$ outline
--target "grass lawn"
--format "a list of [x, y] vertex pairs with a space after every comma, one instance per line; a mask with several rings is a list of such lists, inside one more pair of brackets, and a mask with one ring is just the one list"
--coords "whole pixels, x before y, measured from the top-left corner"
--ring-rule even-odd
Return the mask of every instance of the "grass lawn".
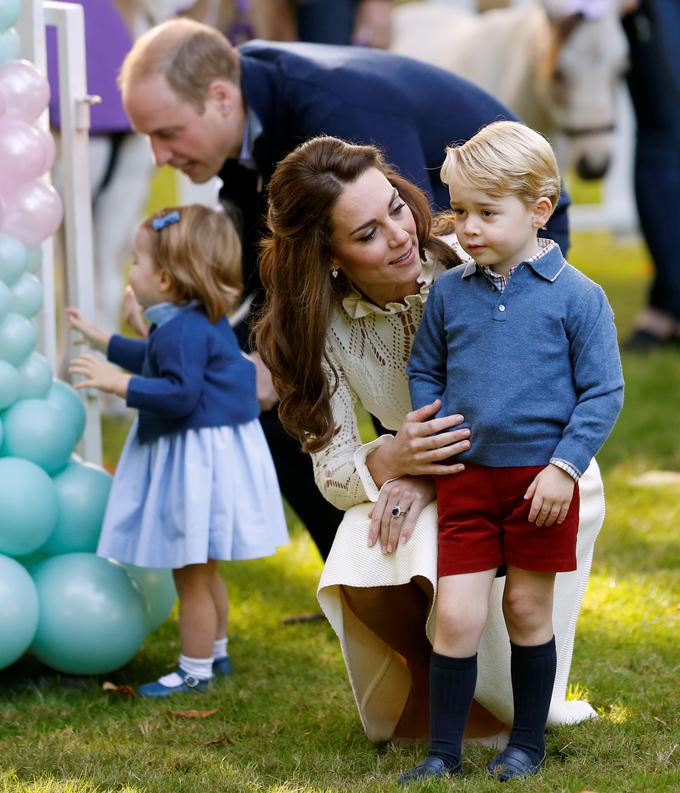
[[[362, 733], [335, 637], [326, 623], [281, 624], [286, 616], [316, 611], [315, 588], [322, 564], [307, 537], [292, 518], [293, 542], [274, 558], [222, 565], [233, 603], [229, 642], [236, 673], [203, 697], [162, 703], [127, 699], [102, 691], [102, 679], [44, 679], [29, 658], [0, 673], [0, 793], [27, 791], [35, 793], [128, 793], [303, 792], [392, 790], [395, 777], [423, 754], [419, 746], [371, 746]], [[574, 698], [587, 697], [601, 714], [597, 721], [549, 732], [547, 768], [521, 785], [522, 791], [624, 793], [679, 790], [680, 571], [680, 484], [657, 477], [645, 485], [643, 473], [656, 470], [680, 472], [680, 352], [625, 358], [627, 401], [617, 428], [599, 458], [606, 484], [608, 509], [578, 630], [571, 680]], [[605, 234], [578, 234], [575, 238], [571, 261], [604, 285], [614, 306], [621, 337], [629, 332], [633, 315], [642, 302], [648, 270], [645, 253], [638, 243], [619, 244]], [[127, 667], [105, 678], [119, 684], [137, 685], [169, 670], [178, 653], [175, 613]], [[493, 751], [473, 746], [465, 751], [465, 780], [409, 787], [413, 790], [493, 791], [498, 787], [483, 774]], [[108, 425], [107, 454], [113, 460], [121, 444], [121, 429]], [[203, 718], [179, 717], [175, 711], [200, 707]]]

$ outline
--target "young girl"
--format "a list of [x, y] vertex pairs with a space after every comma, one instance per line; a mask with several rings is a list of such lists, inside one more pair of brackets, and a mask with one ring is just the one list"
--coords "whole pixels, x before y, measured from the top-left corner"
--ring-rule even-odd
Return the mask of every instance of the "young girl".
[[217, 560], [256, 558], [269, 555], [289, 540], [275, 471], [258, 419], [254, 365], [241, 352], [225, 314], [234, 307], [241, 290], [240, 242], [230, 219], [201, 205], [165, 209], [143, 223], [136, 234], [129, 283], [151, 326], [148, 341], [133, 340], [102, 331], [75, 309], [68, 309], [69, 326], [83, 334], [84, 340], [125, 371], [89, 353], [72, 360], [69, 372], [85, 377], [75, 388], [95, 388], [118, 395], [139, 412], [118, 463], [97, 552], [102, 556], [138, 566], [172, 568], [179, 597], [180, 656], [177, 671], [139, 688], [141, 696], [163, 697], [179, 692], [204, 692], [213, 676], [231, 673], [231, 662], [227, 652], [228, 591], [217, 571]]

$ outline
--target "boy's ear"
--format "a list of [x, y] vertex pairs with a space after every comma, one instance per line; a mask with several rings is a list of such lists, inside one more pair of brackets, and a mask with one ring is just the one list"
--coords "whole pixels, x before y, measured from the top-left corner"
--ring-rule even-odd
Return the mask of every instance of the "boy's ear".
[[533, 225], [537, 228], [541, 228], [546, 225], [553, 212], [553, 207], [552, 203], [548, 197], [543, 196], [536, 200], [533, 210]]

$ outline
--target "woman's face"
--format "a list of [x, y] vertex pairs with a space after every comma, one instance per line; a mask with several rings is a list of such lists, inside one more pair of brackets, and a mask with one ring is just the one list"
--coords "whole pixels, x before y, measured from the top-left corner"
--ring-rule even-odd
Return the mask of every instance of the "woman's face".
[[390, 302], [396, 302], [418, 291], [417, 279], [421, 271], [415, 220], [409, 207], [403, 202], [395, 188], [379, 170], [371, 168], [346, 187], [334, 206], [331, 215], [332, 229], [331, 242], [335, 253], [331, 264], [341, 270], [356, 287], [375, 303], [383, 306]]

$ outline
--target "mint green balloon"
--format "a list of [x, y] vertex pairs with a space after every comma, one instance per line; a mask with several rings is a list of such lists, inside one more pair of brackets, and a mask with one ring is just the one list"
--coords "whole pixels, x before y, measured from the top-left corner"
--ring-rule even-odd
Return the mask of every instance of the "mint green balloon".
[[126, 564], [123, 566], [133, 580], [137, 582], [145, 598], [147, 610], [147, 631], [152, 632], [166, 621], [171, 612], [177, 598], [177, 594], [171, 569], [151, 568], [144, 568]]
[[38, 272], [42, 266], [43, 256], [42, 245], [35, 245], [27, 248], [27, 271], [34, 274]]
[[37, 340], [37, 330], [30, 320], [19, 314], [10, 311], [0, 322], [0, 360], [4, 360], [16, 366], [21, 365], [28, 357], [33, 350]]
[[77, 391], [70, 385], [62, 380], [54, 379], [46, 396], [45, 399], [59, 408], [62, 412], [65, 418], [70, 424], [75, 435], [74, 446], [81, 437], [86, 425], [86, 410], [83, 400]]
[[29, 573], [16, 560], [0, 554], [0, 669], [7, 667], [16, 661], [26, 652], [34, 638], [38, 623], [38, 598], [35, 585]]
[[52, 478], [59, 504], [59, 516], [56, 527], [40, 550], [47, 556], [76, 552], [92, 552], [96, 551], [112, 480], [112, 476], [102, 468], [92, 464], [70, 461], [66, 467]]
[[19, 398], [45, 398], [51, 387], [53, 379], [52, 369], [47, 359], [41, 354], [35, 351], [17, 368], [19, 379]]
[[51, 475], [65, 467], [77, 439], [73, 423], [60, 407], [44, 399], [23, 399], [14, 403], [3, 415], [4, 436], [0, 452], [1, 456], [10, 456], [24, 458], [38, 465]]
[[11, 311], [28, 318], [35, 316], [42, 309], [43, 301], [43, 289], [42, 285], [36, 276], [26, 271], [11, 288]]
[[0, 0], [0, 31], [5, 31], [14, 26], [18, 20], [21, 10], [21, 0]]
[[0, 280], [11, 286], [15, 283], [26, 270], [28, 260], [27, 249], [20, 241], [13, 237], [4, 233], [0, 233]]
[[5, 361], [0, 360], [0, 410], [4, 410], [14, 403], [19, 396], [19, 374], [16, 368]]
[[10, 310], [12, 305], [13, 297], [11, 290], [3, 281], [0, 281], [0, 318], [4, 317]]
[[10, 556], [20, 556], [32, 553], [44, 544], [56, 525], [58, 518], [58, 501], [55, 487], [48, 474], [41, 468], [30, 461], [17, 458], [5, 457], [0, 460], [0, 553]]
[[14, 27], [0, 33], [0, 64], [8, 61], [17, 60], [21, 53], [21, 40]]
[[75, 553], [51, 557], [35, 567], [33, 575], [39, 601], [39, 619], [36, 634], [31, 649], [40, 661], [61, 672], [72, 674], [98, 674], [110, 672], [129, 662], [143, 644], [146, 633], [146, 613], [144, 597], [121, 566], [90, 553]]

